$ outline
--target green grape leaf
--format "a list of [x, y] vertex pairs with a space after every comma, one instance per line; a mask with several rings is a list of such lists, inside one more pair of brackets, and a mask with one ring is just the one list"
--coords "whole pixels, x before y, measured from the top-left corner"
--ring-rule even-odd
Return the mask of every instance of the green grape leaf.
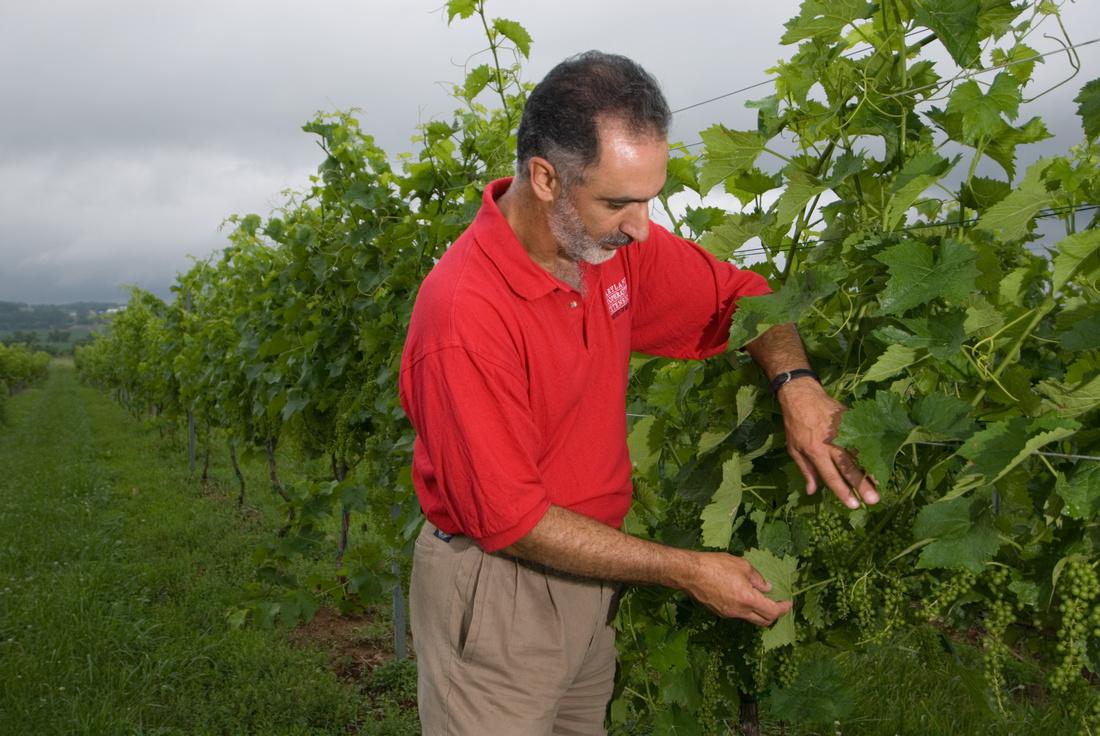
[[707, 233], [700, 239], [699, 244], [720, 260], [729, 260], [736, 250], [752, 238], [760, 235], [765, 226], [761, 214], [742, 214], [736, 213], [728, 215], [721, 225]]
[[980, 177], [973, 177], [967, 186], [963, 187], [961, 199], [963, 205], [981, 213], [1006, 197], [1012, 190], [1011, 184], [1002, 180]]
[[905, 240], [874, 257], [887, 265], [890, 273], [890, 279], [879, 297], [883, 312], [887, 314], [897, 314], [937, 298], [942, 298], [950, 302], [960, 302], [972, 293], [978, 273], [975, 254], [968, 245], [946, 238], [940, 245], [936, 259], [932, 247], [913, 240]]
[[922, 0], [916, 7], [915, 18], [917, 22], [932, 30], [957, 64], [962, 67], [974, 67], [980, 62], [980, 37], [978, 25], [978, 18], [981, 7], [980, 0]]
[[971, 512], [973, 503], [971, 498], [961, 497], [931, 504], [922, 508], [918, 514], [914, 524], [913, 535], [918, 540], [931, 539], [935, 540], [923, 547], [917, 564], [919, 568], [968, 570], [976, 574], [981, 572], [985, 563], [993, 558], [1002, 544], [995, 528], [985, 519], [974, 521]]
[[287, 399], [282, 409], [281, 416], [283, 421], [287, 421], [293, 416], [304, 408], [309, 402], [308, 396], [303, 394], [302, 389], [294, 388], [288, 392]]
[[1065, 513], [1073, 518], [1084, 521], [1094, 521], [1100, 514], [1100, 464], [1093, 464], [1080, 467], [1069, 480], [1060, 476], [1055, 487], [1055, 492], [1065, 501]]
[[675, 190], [678, 184], [698, 192], [699, 186], [694, 160], [686, 156], [671, 156], [667, 161], [668, 177], [664, 191]]
[[1039, 587], [1033, 582], [1021, 579], [1012, 581], [1008, 587], [1010, 591], [1014, 593], [1019, 603], [1024, 606], [1033, 607], [1037, 606], [1039, 601]]
[[1029, 226], [1038, 212], [1052, 203], [1052, 196], [1043, 184], [1042, 175], [1052, 162], [1048, 159], [1041, 159], [1029, 167], [1017, 189], [985, 212], [976, 227], [1006, 240], [1015, 240], [1025, 237], [1029, 231]]
[[1021, 85], [1025, 85], [1031, 78], [1036, 63], [1044, 63], [1043, 59], [1039, 57], [1039, 52], [1023, 43], [1019, 43], [1007, 51], [998, 47], [992, 50], [992, 61], [995, 66], [1004, 65], [1007, 72], [1013, 75]]
[[660, 671], [683, 671], [690, 666], [689, 650], [688, 646], [690, 633], [688, 629], [671, 630], [665, 626], [654, 622], [642, 629], [645, 641], [647, 657], [652, 665]]
[[468, 101], [472, 101], [490, 82], [493, 76], [493, 70], [486, 64], [482, 64], [471, 70], [466, 76], [465, 85], [462, 92], [464, 98]]
[[874, 399], [858, 401], [844, 414], [835, 443], [839, 445], [855, 450], [862, 467], [880, 483], [885, 484], [891, 475], [895, 456], [910, 436], [914, 427], [899, 397], [891, 391], [879, 390]]
[[[994, 483], [1045, 445], [1072, 436], [1081, 426], [1072, 419], [1047, 415], [1029, 423], [1025, 417], [1018, 417], [992, 424], [971, 436], [959, 449], [958, 454], [972, 461], [974, 474], [982, 477], [984, 485]], [[955, 488], [960, 489], [965, 481], [965, 476]]]
[[520, 53], [526, 58], [528, 58], [532, 39], [528, 32], [520, 23], [507, 19], [497, 18], [492, 21], [492, 27], [498, 32], [512, 42]]
[[1000, 164], [1010, 178], [1015, 177], [1015, 153], [1018, 145], [1033, 143], [1048, 139], [1053, 137], [1040, 117], [1034, 117], [1021, 126], [1015, 127], [1006, 124], [988, 143], [985, 150], [987, 156]]
[[[790, 600], [793, 596], [797, 572], [797, 558], [789, 556], [778, 557], [768, 550], [754, 548], [744, 552], [744, 557], [773, 588], [765, 595], [770, 599], [776, 601]], [[796, 642], [797, 632], [792, 608], [763, 633], [763, 643], [766, 651]]]
[[922, 152], [907, 161], [899, 173], [891, 189], [891, 196], [887, 204], [883, 217], [888, 229], [892, 229], [900, 223], [909, 209], [921, 194], [949, 172], [959, 160], [958, 155], [951, 161], [931, 152]]
[[740, 203], [744, 206], [754, 201], [757, 196], [782, 186], [782, 178], [778, 175], [766, 174], [755, 167], [725, 180], [726, 191], [737, 197]]
[[699, 177], [700, 193], [709, 192], [713, 187], [727, 178], [750, 169], [765, 146], [766, 140], [757, 131], [738, 131], [730, 130], [720, 124], [716, 124], [699, 134], [704, 144], [703, 167]]
[[977, 474], [987, 478], [992, 478], [1018, 454], [1027, 440], [1027, 419], [1022, 416], [1009, 420], [1005, 420], [988, 425], [972, 435], [958, 450], [958, 455], [971, 461], [974, 465], [973, 469]]
[[947, 360], [957, 354], [966, 338], [965, 325], [967, 313], [961, 310], [954, 310], [933, 315], [902, 319], [901, 323], [915, 334], [904, 343], [910, 347], [927, 349], [937, 360]]
[[1091, 379], [1072, 386], [1050, 379], [1040, 382], [1037, 387], [1038, 392], [1051, 402], [1057, 411], [1067, 417], [1076, 417], [1100, 407], [1100, 373]]
[[1094, 314], [1075, 322], [1067, 329], [1058, 335], [1058, 341], [1064, 350], [1076, 352], [1100, 348], [1100, 314]]
[[1004, 319], [999, 310], [980, 295], [975, 295], [968, 301], [964, 329], [967, 335], [984, 337], [1004, 325]]
[[1060, 292], [1070, 280], [1079, 274], [1092, 278], [1100, 275], [1100, 229], [1089, 229], [1068, 236], [1058, 243], [1053, 261], [1053, 271], [1052, 288], [1055, 293]]
[[[674, 706], [656, 709], [658, 711], [653, 715], [652, 730], [653, 736], [703, 736], [695, 710]], [[662, 687], [666, 684], [662, 677]]]
[[866, 160], [862, 153], [856, 154], [846, 152], [837, 158], [833, 165], [832, 170], [828, 178], [824, 183], [828, 188], [833, 188], [839, 185], [851, 176], [867, 169], [868, 168]]
[[750, 416], [755, 407], [760, 395], [760, 390], [755, 386], [748, 384], [740, 386], [736, 394], [735, 400], [737, 415], [737, 427], [741, 426]]
[[743, 491], [742, 478], [742, 459], [739, 455], [735, 455], [722, 464], [722, 479], [710, 502], [700, 514], [703, 546], [725, 549], [729, 546], [732, 534], [734, 520], [741, 503]]
[[821, 43], [828, 43], [838, 40], [843, 29], [854, 21], [868, 17], [872, 6], [865, 0], [804, 0], [801, 5], [799, 15], [784, 24], [787, 30], [780, 39], [781, 44], [792, 44], [802, 40], [812, 38]]
[[797, 322], [808, 309], [819, 301], [831, 295], [838, 289], [842, 274], [837, 267], [823, 265], [810, 270], [794, 272], [780, 289], [768, 295], [741, 298], [738, 302], [731, 325], [729, 349], [736, 349], [756, 338], [770, 327], [779, 324]]
[[628, 435], [628, 447], [630, 456], [639, 473], [645, 474], [653, 467], [659, 458], [663, 429], [655, 416], [640, 418]]
[[1030, 266], [1014, 269], [1002, 277], [997, 290], [1000, 304], [1014, 306], [1025, 302], [1023, 298], [1028, 287], [1028, 281], [1034, 276], [1034, 269]]
[[693, 233], [700, 234], [709, 231], [723, 222], [726, 217], [726, 211], [718, 207], [695, 207], [687, 206], [683, 221]]
[[825, 190], [825, 186], [813, 180], [811, 176], [800, 169], [796, 169], [789, 177], [786, 188], [775, 204], [776, 225], [786, 225], [794, 221], [811, 199]]
[[708, 453], [720, 445], [732, 434], [732, 430], [722, 432], [705, 431], [700, 437], [697, 447], [697, 455], [703, 455]]
[[757, 536], [759, 547], [770, 551], [774, 554], [782, 555], [792, 551], [793, 542], [789, 526], [782, 519], [758, 524]]
[[889, 378], [916, 362], [918, 351], [900, 344], [891, 344], [886, 350], [876, 361], [862, 378], [860, 382], [875, 382]]
[[1100, 136], [1100, 78], [1087, 82], [1073, 100], [1078, 103], [1077, 112], [1081, 120], [1086, 137], [1090, 141]]
[[918, 399], [914, 406], [913, 417], [920, 427], [934, 436], [952, 439], [961, 439], [972, 434], [974, 427], [970, 404], [958, 398], [938, 392], [934, 392]]
[[848, 721], [856, 706], [856, 697], [851, 678], [840, 665], [836, 656], [815, 652], [815, 656], [800, 665], [794, 681], [789, 687], [773, 687], [767, 695], [767, 704], [771, 712], [781, 714], [784, 720], [797, 723], [828, 724]]
[[[690, 673], [677, 670], [662, 670], [657, 673], [659, 678], [658, 691], [660, 695], [660, 702], [666, 705], [689, 707], [698, 707], [700, 696], [698, 686]], [[678, 727], [671, 734], [686, 736], [692, 732], [683, 730]]]
[[1017, 115], [1022, 97], [1018, 82], [1009, 74], [1002, 72], [997, 76], [987, 92], [983, 93], [977, 82], [972, 80], [960, 84], [951, 95], [947, 109], [948, 115], [957, 114], [961, 116], [963, 140], [974, 144], [981, 139], [988, 139], [1000, 131], [1004, 125], [1002, 114], [1012, 121]]
[[1012, 30], [1011, 24], [1027, 6], [1023, 4], [1016, 4], [1011, 0], [981, 0], [981, 12], [978, 17], [978, 23], [979, 37], [984, 38], [988, 36], [999, 38]]
[[447, 0], [448, 24], [457, 16], [463, 19], [471, 17], [477, 9], [477, 0]]

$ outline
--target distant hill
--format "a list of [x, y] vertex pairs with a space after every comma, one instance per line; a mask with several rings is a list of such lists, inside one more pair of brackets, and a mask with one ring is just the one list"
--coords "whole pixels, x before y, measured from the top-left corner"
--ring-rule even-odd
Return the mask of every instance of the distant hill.
[[79, 302], [57, 305], [29, 305], [24, 303], [0, 301], [0, 333], [21, 330], [41, 330], [64, 329], [93, 324], [96, 316], [108, 310], [120, 307], [120, 304], [107, 302]]

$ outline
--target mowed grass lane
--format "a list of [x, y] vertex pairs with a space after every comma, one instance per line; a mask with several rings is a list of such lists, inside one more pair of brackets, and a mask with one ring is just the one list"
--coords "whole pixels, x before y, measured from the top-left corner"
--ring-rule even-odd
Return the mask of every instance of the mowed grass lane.
[[78, 384], [70, 368], [54, 366], [46, 386], [20, 394], [10, 402], [10, 421], [0, 432], [0, 734], [345, 734], [359, 732], [364, 710], [355, 690], [339, 683], [325, 667], [322, 654], [289, 648], [280, 632], [229, 629], [223, 615], [250, 576], [248, 558], [265, 533], [223, 499], [203, 494], [186, 479], [186, 464], [178, 454], [162, 455], [155, 435], [99, 393]]

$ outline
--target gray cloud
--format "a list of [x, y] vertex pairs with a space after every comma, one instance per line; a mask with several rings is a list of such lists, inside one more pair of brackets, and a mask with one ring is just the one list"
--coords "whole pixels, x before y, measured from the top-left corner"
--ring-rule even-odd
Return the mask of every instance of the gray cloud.
[[[284, 189], [304, 187], [320, 153], [300, 126], [318, 110], [361, 107], [365, 126], [391, 154], [411, 149], [416, 123], [450, 114], [447, 84], [462, 80], [462, 64], [483, 62], [481, 28], [467, 21], [448, 28], [438, 0], [320, 0], [314, 3], [194, 0], [188, 3], [58, 0], [47, 3], [8, 4], [0, 10], [0, 237], [0, 300], [39, 302], [124, 298], [119, 283], [136, 283], [163, 294], [190, 254], [201, 258], [225, 246], [219, 225], [231, 212], [270, 211]], [[765, 70], [794, 49], [777, 45], [783, 22], [797, 11], [798, 0], [756, 3], [685, 0], [657, 10], [639, 10], [639, 2], [626, 0], [541, 2], [489, 2], [489, 14], [519, 19], [535, 38], [525, 76], [535, 81], [563, 56], [590, 48], [619, 52], [636, 58], [659, 78], [674, 109], [766, 78]], [[1060, 138], [1048, 150], [1063, 150], [1081, 137], [1070, 99], [1100, 64], [1100, 45], [1083, 50], [1083, 76], [1035, 104]], [[690, 142], [714, 120], [739, 128], [754, 124], [743, 101], [768, 94], [764, 88], [677, 115], [672, 136]], [[1065, 10], [1071, 32], [1100, 27], [1100, 6], [1078, 2]], [[1051, 79], [1066, 63], [1053, 59], [1042, 71]]]

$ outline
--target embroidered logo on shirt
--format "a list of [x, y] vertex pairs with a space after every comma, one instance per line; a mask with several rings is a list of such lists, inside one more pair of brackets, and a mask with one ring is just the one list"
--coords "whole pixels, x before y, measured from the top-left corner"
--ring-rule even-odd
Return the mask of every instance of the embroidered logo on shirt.
[[628, 308], [630, 301], [627, 281], [625, 275], [620, 281], [608, 287], [605, 292], [605, 298], [611, 318], [615, 318]]

